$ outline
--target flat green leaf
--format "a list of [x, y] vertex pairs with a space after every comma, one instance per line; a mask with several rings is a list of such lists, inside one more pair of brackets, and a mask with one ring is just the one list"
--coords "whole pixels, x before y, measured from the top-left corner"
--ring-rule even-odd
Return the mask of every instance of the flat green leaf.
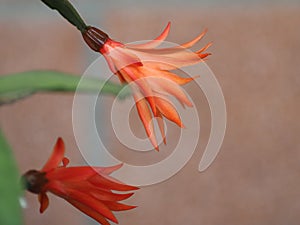
[[13, 157], [12, 152], [0, 129], [0, 225], [21, 225], [22, 223], [21, 209], [19, 201], [21, 194], [21, 187], [19, 174]]
[[[124, 98], [130, 94], [129, 88], [124, 89], [125, 85], [120, 85], [105, 81], [94, 78], [89, 78], [81, 79], [81, 76], [76, 76], [71, 74], [53, 71], [31, 71], [27, 72], [23, 72], [9, 75], [1, 76], [0, 79], [0, 105], [13, 102], [38, 92], [73, 92], [77, 91], [81, 93], [98, 93], [101, 88], [101, 94], [109, 94], [117, 96], [120, 98]], [[81, 84], [78, 86], [79, 82]]]

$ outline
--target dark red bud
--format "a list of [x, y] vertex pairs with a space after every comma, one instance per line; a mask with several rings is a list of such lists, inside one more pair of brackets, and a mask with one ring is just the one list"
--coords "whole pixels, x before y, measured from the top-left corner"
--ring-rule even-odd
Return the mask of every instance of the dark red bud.
[[107, 34], [100, 30], [94, 27], [89, 26], [83, 33], [82, 31], [82, 35], [85, 41], [91, 49], [97, 52], [101, 51], [100, 50], [109, 38], [109, 37]]
[[37, 194], [41, 193], [42, 190], [45, 185], [48, 181], [45, 176], [45, 173], [34, 170], [31, 170], [27, 172], [22, 176], [23, 185], [24, 184], [26, 189], [31, 192]]

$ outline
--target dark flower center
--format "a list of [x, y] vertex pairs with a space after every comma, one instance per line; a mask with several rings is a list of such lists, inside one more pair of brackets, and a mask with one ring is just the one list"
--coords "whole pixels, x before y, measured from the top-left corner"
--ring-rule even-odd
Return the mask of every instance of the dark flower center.
[[45, 175], [46, 175], [46, 173], [37, 171], [38, 170], [31, 170], [27, 172], [22, 176], [22, 181], [26, 189], [31, 192], [37, 194], [41, 193], [45, 185], [48, 181]]
[[100, 50], [109, 38], [109, 36], [104, 32], [94, 27], [89, 26], [82, 34], [82, 35], [85, 41], [91, 49], [97, 52], [101, 51]]

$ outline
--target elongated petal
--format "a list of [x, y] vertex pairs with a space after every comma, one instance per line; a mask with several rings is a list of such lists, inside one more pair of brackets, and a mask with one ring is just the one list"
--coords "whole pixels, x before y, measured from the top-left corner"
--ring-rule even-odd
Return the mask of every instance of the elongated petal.
[[149, 108], [145, 99], [139, 97], [137, 91], [134, 95], [137, 110], [145, 129], [147, 135], [152, 144], [157, 151], [159, 150], [156, 139], [155, 134], [152, 118], [152, 116]]
[[136, 208], [136, 206], [132, 206], [116, 202], [112, 202], [106, 201], [104, 203], [110, 210], [115, 211], [119, 211], [130, 210]]
[[195, 53], [198, 54], [203, 52], [207, 50], [207, 49], [214, 43], [210, 42], [202, 48]]
[[[124, 68], [123, 72], [121, 71], [122, 74], [124, 74], [124, 78], [129, 81], [130, 80], [134, 82], [138, 87], [140, 92], [142, 92], [144, 98], [145, 97], [146, 98], [150, 106], [153, 113], [154, 115], [156, 112], [156, 108], [155, 103], [153, 97], [154, 94], [153, 93], [151, 87], [148, 83], [146, 79], [144, 79], [144, 74], [138, 69], [140, 68], [129, 67], [128, 68]], [[129, 79], [127, 78], [129, 75]]]
[[120, 191], [129, 191], [136, 190], [139, 188], [132, 186], [128, 185], [109, 179], [108, 178], [101, 175], [96, 175], [89, 179], [89, 182], [96, 186], [98, 186], [104, 189]]
[[178, 125], [178, 126], [183, 128], [184, 126], [182, 123], [178, 113], [172, 104], [167, 100], [160, 97], [155, 97], [155, 99], [157, 107], [162, 114], [168, 119], [171, 121], [172, 121]]
[[79, 190], [69, 188], [65, 186], [59, 185], [59, 183], [57, 182], [51, 182], [48, 187], [48, 190], [54, 194], [65, 199], [66, 201], [73, 200], [79, 202], [85, 205], [98, 213], [99, 213], [108, 219], [114, 222], [118, 222], [116, 218], [106, 205], [105, 206], [102, 202], [91, 196], [85, 193], [78, 191]]
[[129, 44], [125, 46], [128, 48], [154, 48], [158, 46], [166, 39], [168, 35], [170, 30], [171, 24], [169, 21], [166, 27], [162, 33], [156, 38], [155, 39], [143, 44]]
[[99, 190], [95, 190], [90, 192], [91, 195], [99, 200], [104, 201], [122, 201], [131, 197], [134, 193], [119, 194], [111, 192]]
[[117, 170], [123, 165], [121, 164], [118, 165], [110, 167], [92, 167], [88, 166], [78, 167], [69, 167], [67, 168], [61, 167], [47, 173], [46, 175], [47, 179], [52, 180], [63, 180], [66, 182], [72, 182], [83, 181], [96, 174], [104, 174], [108, 175]]
[[98, 222], [103, 225], [110, 225], [110, 224], [105, 217], [104, 217], [99, 213], [91, 208], [81, 203], [71, 199], [68, 200], [68, 202], [85, 214], [96, 220]]
[[166, 79], [176, 83], [179, 85], [183, 85], [188, 83], [192, 81], [198, 77], [199, 76], [191, 77], [187, 77], [189, 78], [184, 77], [180, 77], [180, 76], [166, 70], [161, 70], [160, 66], [165, 66], [161, 64], [157, 64], [153, 62], [147, 62], [145, 67], [143, 67], [143, 71], [145, 75], [146, 76], [151, 77], [155, 77], [159, 79]]
[[182, 48], [174, 47], [175, 48], [155, 49], [149, 49], [137, 51], [132, 51], [144, 62], [142, 63], [147, 62], [149, 61], [161, 63], [161, 62], [176, 68], [180, 68], [188, 66], [193, 65], [202, 61], [200, 57], [195, 53], [186, 49]]
[[[135, 52], [129, 51], [123, 48], [119, 47], [118, 48], [112, 49], [105, 58], [111, 58], [112, 61], [115, 66], [115, 69], [118, 71], [129, 66], [136, 66], [134, 67], [142, 66], [142, 62], [140, 61], [139, 57], [135, 55]], [[111, 71], [115, 73], [113, 70]]]
[[201, 33], [200, 33], [196, 38], [191, 41], [188, 42], [181, 45], [181, 47], [185, 48], [189, 48], [193, 46], [195, 44], [202, 39], [207, 32], [207, 29], [206, 29]]
[[118, 70], [115, 65], [113, 60], [109, 54], [105, 54], [103, 55], [106, 60], [107, 63], [109, 67], [112, 72], [112, 73], [116, 74], [118, 71]]
[[40, 203], [40, 213], [42, 213], [48, 208], [49, 204], [49, 199], [47, 195], [45, 194], [47, 193], [41, 193], [38, 195], [38, 199]]
[[164, 144], [166, 144], [166, 137], [165, 132], [164, 123], [162, 115], [159, 110], [157, 110], [156, 117], [157, 122], [162, 136]]
[[50, 171], [50, 172], [46, 174], [47, 179], [50, 180], [62, 180], [66, 182], [68, 182], [73, 181], [71, 182], [81, 181], [86, 179], [95, 174], [97, 174], [97, 172], [93, 167], [89, 167], [87, 166], [85, 167], [73, 167], [63, 168], [65, 167], [58, 168], [53, 171]]
[[62, 161], [64, 157], [65, 147], [64, 143], [62, 139], [63, 138], [58, 138], [53, 150], [52, 154], [45, 165], [44, 166], [41, 170], [41, 172], [47, 172], [59, 166], [59, 165]]
[[[79, 191], [84, 193], [88, 193], [99, 200], [104, 201], [121, 201], [126, 199], [132, 196], [134, 194], [132, 193], [127, 193], [123, 194], [119, 193], [115, 193], [110, 190], [112, 189], [108, 187], [107, 183], [103, 183], [101, 179], [97, 179], [95, 174], [95, 178], [90, 178], [91, 181], [71, 182], [64, 182], [64, 186], [71, 189], [75, 189]], [[137, 190], [138, 188], [127, 185], [125, 185], [119, 182], [117, 183], [114, 181], [110, 181], [114, 183], [123, 185], [122, 189], [127, 190], [125, 191], [132, 190]]]
[[186, 105], [190, 107], [192, 107], [193, 106], [180, 86], [174, 82], [169, 80], [165, 78], [154, 78], [149, 77], [148, 81], [151, 85], [155, 91], [155, 92], [160, 93], [166, 95], [166, 94], [169, 95], [176, 97], [177, 99], [183, 106]]
[[118, 164], [114, 166], [106, 167], [92, 167], [98, 172], [105, 173], [103, 174], [109, 175], [119, 169], [123, 166], [123, 163], [119, 164]]

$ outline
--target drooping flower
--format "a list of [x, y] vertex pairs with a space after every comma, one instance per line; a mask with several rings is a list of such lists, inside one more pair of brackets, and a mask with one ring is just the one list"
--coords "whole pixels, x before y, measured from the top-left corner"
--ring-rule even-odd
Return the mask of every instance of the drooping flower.
[[174, 96], [182, 105], [192, 107], [192, 104], [183, 91], [180, 86], [190, 82], [196, 77], [190, 77], [186, 78], [178, 76], [173, 70], [177, 70], [183, 67], [192, 65], [201, 62], [211, 53], [204, 53], [212, 43], [209, 43], [199, 50], [195, 52], [188, 50], [202, 38], [205, 34], [206, 30], [191, 41], [179, 46], [172, 47], [158, 48], [165, 40], [170, 30], [170, 22], [160, 36], [149, 42], [140, 44], [124, 44], [110, 39], [108, 35], [102, 31], [94, 27], [90, 27], [83, 33], [83, 37], [86, 42], [93, 50], [101, 53], [105, 58], [111, 71], [118, 76], [121, 82], [130, 84], [133, 91], [133, 95], [138, 113], [143, 124], [146, 132], [153, 146], [158, 150], [158, 146], [154, 129], [153, 118], [156, 117], [165, 144], [166, 143], [165, 136], [163, 119], [164, 117], [181, 127], [185, 127], [184, 126], [176, 109], [166, 96]]
[[[111, 211], [121, 211], [135, 208], [135, 206], [126, 205], [119, 202], [132, 196], [134, 194], [127, 191], [137, 190], [139, 188], [124, 184], [110, 176], [111, 173], [119, 169], [122, 165], [122, 164], [110, 167], [92, 167], [88, 166], [78, 167], [67, 167], [69, 160], [68, 158], [64, 157], [65, 147], [62, 139], [58, 138], [52, 154], [45, 165], [41, 170], [31, 170], [25, 173], [22, 177], [23, 182], [27, 190], [38, 195], [38, 199], [40, 203], [40, 212], [43, 213], [47, 208], [50, 203], [46, 192], [50, 192], [64, 199], [81, 211], [94, 219], [103, 225], [110, 225], [109, 220], [118, 223], [117, 219]], [[124, 191], [127, 193], [115, 193]]]

